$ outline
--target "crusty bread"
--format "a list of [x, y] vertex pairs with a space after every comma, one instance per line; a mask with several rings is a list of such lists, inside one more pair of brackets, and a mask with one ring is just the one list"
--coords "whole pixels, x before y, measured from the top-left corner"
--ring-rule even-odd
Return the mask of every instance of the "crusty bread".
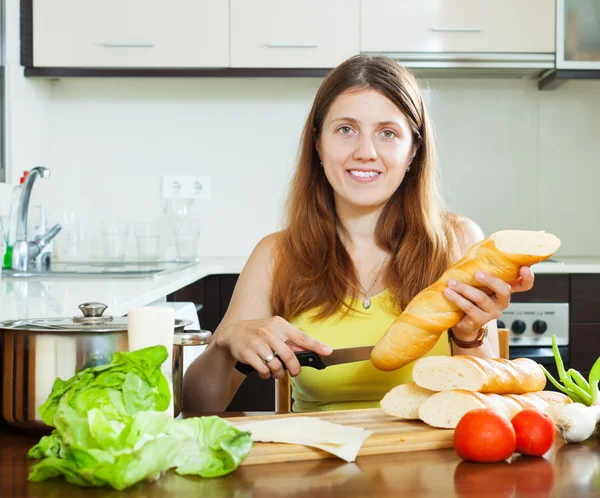
[[471, 247], [465, 256], [445, 271], [437, 281], [417, 294], [376, 344], [371, 353], [371, 361], [376, 368], [386, 371], [394, 370], [406, 365], [430, 351], [444, 331], [458, 323], [465, 313], [443, 295], [449, 279], [455, 279], [481, 289], [488, 288], [473, 278], [476, 271], [481, 270], [497, 277], [508, 283], [515, 281], [518, 277], [521, 266], [529, 266], [544, 260], [553, 255], [560, 246], [560, 240], [552, 234], [535, 231], [507, 230], [496, 232]]
[[454, 356], [429, 356], [420, 358], [415, 362], [412, 372], [413, 379], [420, 387], [435, 391], [447, 391], [457, 389], [486, 393], [507, 394], [520, 394], [529, 392], [542, 391], [546, 385], [546, 377], [539, 364], [528, 358], [519, 358], [512, 360], [497, 358], [482, 358], [464, 355]]
[[445, 391], [435, 393], [422, 403], [419, 409], [419, 419], [431, 426], [441, 428], [455, 428], [462, 416], [471, 410], [481, 408], [491, 408], [499, 411], [509, 418], [511, 418], [523, 409], [535, 408], [543, 411], [554, 417], [557, 409], [572, 402], [570, 398], [561, 393], [550, 391], [545, 391], [515, 395], [482, 394], [484, 393], [461, 390]]
[[414, 382], [400, 384], [389, 391], [383, 398], [379, 404], [384, 412], [397, 418], [409, 420], [419, 420], [419, 409], [422, 403], [435, 393], [433, 391], [420, 387]]

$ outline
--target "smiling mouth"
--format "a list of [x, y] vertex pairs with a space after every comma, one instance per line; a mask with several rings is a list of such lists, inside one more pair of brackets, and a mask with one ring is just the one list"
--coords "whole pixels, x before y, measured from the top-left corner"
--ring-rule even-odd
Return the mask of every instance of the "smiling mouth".
[[350, 170], [349, 170], [348, 171], [349, 175], [355, 180], [363, 183], [366, 182], [370, 182], [376, 180], [381, 174], [381, 172], [375, 171]]

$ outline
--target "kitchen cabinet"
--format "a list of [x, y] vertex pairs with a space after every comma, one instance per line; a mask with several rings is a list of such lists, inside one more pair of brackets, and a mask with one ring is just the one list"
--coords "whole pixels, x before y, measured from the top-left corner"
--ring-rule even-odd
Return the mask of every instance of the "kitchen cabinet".
[[570, 335], [572, 367], [579, 371], [587, 378], [591, 367], [600, 355], [600, 274], [578, 274], [571, 276], [571, 314]]
[[236, 68], [252, 67], [259, 68], [331, 68], [353, 55], [359, 53], [359, 0], [304, 0], [300, 2], [289, 0], [231, 0], [231, 67]]
[[33, 0], [32, 28], [33, 50], [33, 65], [37, 67], [148, 68], [179, 68], [224, 67], [229, 66], [229, 4], [227, 0], [172, 0], [167, 3], [155, 0]]
[[570, 276], [567, 274], [536, 274], [533, 288], [529, 291], [517, 293], [511, 295], [511, 302], [546, 303], [568, 303], [570, 292]]
[[600, 70], [600, 2], [596, 0], [557, 0], [557, 47], [556, 68], [561, 69], [581, 69]]
[[487, 0], [455, 0], [444, 2], [433, 0], [361, 0], [361, 52], [430, 53], [548, 53], [555, 53], [555, 0]]
[[[579, 371], [587, 378], [592, 365], [600, 355], [600, 278], [600, 274], [537, 274], [533, 289], [527, 292], [512, 294], [511, 302], [548, 303], [570, 303], [568, 359], [570, 367]], [[191, 301], [205, 306], [199, 312], [199, 319], [202, 328], [214, 331], [225, 314], [238, 278], [236, 273], [226, 275], [213, 275], [205, 278], [168, 296], [167, 301]], [[275, 387], [273, 379], [265, 381], [252, 373], [244, 382], [229, 406], [227, 411], [275, 411]], [[556, 372], [551, 367], [550, 372]]]

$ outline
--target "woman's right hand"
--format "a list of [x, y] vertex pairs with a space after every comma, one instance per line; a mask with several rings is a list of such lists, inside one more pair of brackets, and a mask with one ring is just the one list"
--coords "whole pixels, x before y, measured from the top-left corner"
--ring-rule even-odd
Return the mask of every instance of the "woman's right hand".
[[[284, 363], [290, 375], [295, 376], [300, 373], [301, 367], [294, 353], [298, 351], [309, 350], [324, 356], [331, 354], [331, 348], [307, 335], [282, 318], [277, 316], [265, 319], [240, 321], [232, 324], [219, 331], [215, 338], [216, 347], [227, 349], [235, 360], [252, 366], [264, 380], [271, 377], [282, 378], [285, 374], [283, 366]], [[262, 361], [274, 353], [278, 355], [266, 364]]]

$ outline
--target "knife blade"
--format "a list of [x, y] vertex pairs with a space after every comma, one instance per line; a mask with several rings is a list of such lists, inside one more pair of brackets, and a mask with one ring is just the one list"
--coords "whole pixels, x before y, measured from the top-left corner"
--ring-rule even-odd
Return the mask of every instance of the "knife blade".
[[[335, 349], [329, 356], [321, 356], [312, 351], [304, 351], [296, 352], [295, 354], [301, 366], [314, 368], [318, 370], [322, 370], [329, 366], [367, 360], [370, 360], [370, 354], [374, 346], [362, 346], [358, 347]], [[254, 371], [252, 366], [240, 362], [236, 362], [235, 369], [246, 375]], [[286, 365], [282, 362], [283, 368], [286, 369]]]

